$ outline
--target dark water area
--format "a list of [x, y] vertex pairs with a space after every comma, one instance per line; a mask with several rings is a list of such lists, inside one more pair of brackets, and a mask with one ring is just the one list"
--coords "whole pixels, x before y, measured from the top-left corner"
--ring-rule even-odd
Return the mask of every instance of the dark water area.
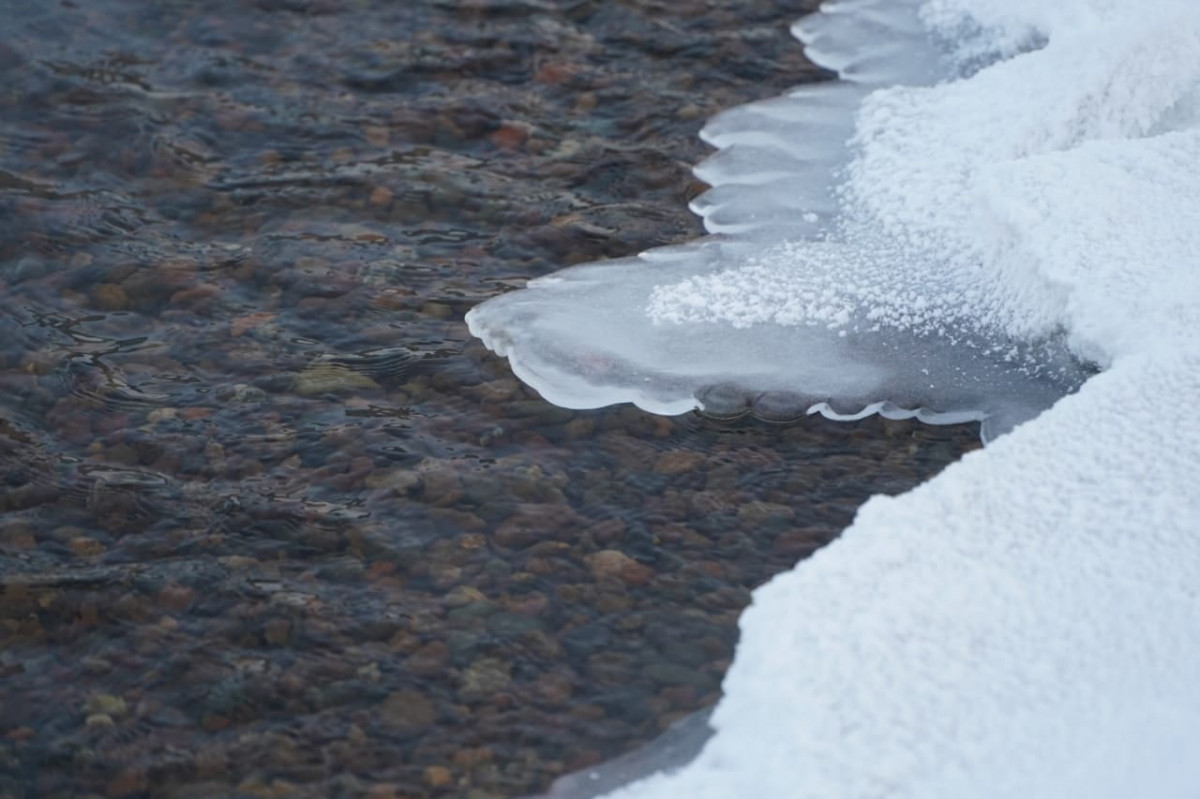
[[850, 426], [814, 419], [791, 425], [653, 417], [630, 408], [574, 413], [545, 404], [467, 334], [462, 315], [477, 302], [565, 264], [632, 253], [699, 234], [685, 201], [703, 188], [687, 171], [706, 151], [695, 135], [707, 115], [817, 76], [785, 29], [807, 6], [802, 0], [406, 0], [285, 0], [178, 2], [0, 0], [0, 797], [515, 797], [543, 790], [555, 777], [633, 749], [682, 716], [716, 702], [750, 590], [831, 540], [870, 493], [905, 491], [975, 446], [976, 430], [869, 420]]

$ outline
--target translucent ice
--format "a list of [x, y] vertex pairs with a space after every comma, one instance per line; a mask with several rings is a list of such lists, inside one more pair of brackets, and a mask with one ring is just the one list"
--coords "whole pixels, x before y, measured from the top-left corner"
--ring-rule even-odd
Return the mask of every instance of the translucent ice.
[[[909, 108], [905, 91], [871, 92], [881, 86], [902, 84], [919, 96], [923, 84], [977, 70], [987, 52], [977, 46], [964, 56], [951, 49], [949, 38], [924, 26], [917, 3], [860, 0], [832, 6], [795, 26], [814, 60], [840, 72], [841, 80], [803, 86], [784, 96], [734, 109], [712, 119], [701, 135], [720, 150], [695, 171], [714, 187], [692, 204], [715, 237], [630, 258], [564, 270], [476, 308], [467, 316], [471, 331], [510, 361], [515, 372], [553, 402], [576, 409], [629, 401], [655, 413], [679, 413], [698, 407], [717, 414], [749, 410], [771, 418], [815, 412], [846, 419], [875, 412], [936, 422], [983, 418], [985, 439], [1031, 416], [1079, 385], [1087, 373], [1061, 333], [1065, 296], [1033, 269], [989, 269], [1003, 247], [986, 207], [968, 202], [989, 161], [1014, 155], [1006, 141], [971, 143], [914, 164], [904, 148], [923, 146], [922, 131], [891, 127]], [[1019, 105], [1019, 95], [1012, 103], [1035, 125], [1017, 144], [1026, 152], [1057, 147], [1055, 136], [1036, 127], [1043, 121]], [[950, 196], [955, 213], [932, 219]], [[918, 188], [923, 205], [904, 208]], [[1001, 104], [983, 110], [996, 115], [1012, 110]]]

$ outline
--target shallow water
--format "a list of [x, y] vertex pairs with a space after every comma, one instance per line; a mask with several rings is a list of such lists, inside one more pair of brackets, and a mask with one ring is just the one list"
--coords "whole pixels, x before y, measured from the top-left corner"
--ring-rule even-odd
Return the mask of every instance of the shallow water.
[[562, 265], [684, 240], [700, 231], [684, 203], [701, 188], [687, 170], [705, 151], [694, 135], [706, 115], [816, 76], [785, 31], [804, 2], [547, 2], [540, 0], [385, 2], [43, 3], [0, 0], [0, 746], [0, 796], [517, 796], [542, 789], [557, 775], [625, 752], [716, 697], [749, 590], [832, 538], [870, 493], [904, 491], [975, 445], [976, 431], [876, 420], [843, 426], [817, 419], [788, 426], [649, 416], [630, 408], [572, 413], [541, 402], [468, 336], [461, 315], [478, 301]]

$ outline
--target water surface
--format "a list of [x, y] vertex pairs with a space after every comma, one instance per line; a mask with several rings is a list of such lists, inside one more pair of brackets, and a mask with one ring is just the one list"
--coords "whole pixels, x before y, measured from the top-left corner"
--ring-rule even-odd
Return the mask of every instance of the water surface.
[[805, 8], [800, 0], [696, 2], [262, 0], [254, 3], [0, 2], [0, 734], [0, 796], [517, 796], [542, 789], [558, 774], [626, 752], [681, 716], [715, 702], [750, 589], [831, 539], [870, 493], [905, 491], [974, 445], [975, 431], [873, 420], [852, 426], [654, 418], [630, 408], [571, 413], [541, 402], [468, 336], [461, 315], [477, 302], [560, 266], [688, 239], [700, 231], [684, 203], [701, 188], [687, 170], [705, 151], [694, 135], [707, 115], [817, 76], [785, 29]]

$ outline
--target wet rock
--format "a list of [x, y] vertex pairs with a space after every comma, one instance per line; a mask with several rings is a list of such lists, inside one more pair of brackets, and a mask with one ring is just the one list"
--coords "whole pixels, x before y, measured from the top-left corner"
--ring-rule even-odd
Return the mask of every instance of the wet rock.
[[266, 622], [263, 627], [263, 636], [267, 643], [275, 646], [279, 646], [287, 643], [291, 636], [292, 632], [292, 626], [289, 620], [281, 618], [275, 618]]
[[399, 496], [404, 496], [419, 490], [422, 484], [422, 477], [418, 472], [407, 469], [380, 469], [368, 473], [364, 479], [365, 487], [372, 490], [387, 490]]
[[595, 523], [584, 529], [583, 536], [589, 536], [596, 544], [605, 545], [614, 543], [621, 540], [625, 534], [626, 526], [625, 522], [618, 518], [612, 518]]
[[614, 578], [632, 586], [643, 586], [650, 582], [655, 576], [654, 570], [636, 561], [618, 550], [604, 550], [587, 556], [584, 560], [593, 576], [599, 580]]
[[470, 770], [493, 761], [495, 755], [490, 748], [485, 746], [476, 748], [466, 748], [458, 750], [453, 757], [454, 766], [464, 770]]
[[111, 694], [96, 694], [88, 698], [84, 708], [88, 714], [103, 714], [114, 717], [126, 716], [128, 710], [127, 702], [122, 698]]
[[703, 517], [721, 513], [734, 511], [738, 506], [736, 498], [730, 491], [694, 491], [689, 501], [690, 509], [694, 515]]
[[452, 468], [439, 465], [435, 462], [427, 461], [419, 465], [418, 472], [422, 481], [422, 498], [431, 505], [441, 507], [455, 503], [463, 497], [462, 483], [456, 471]]
[[92, 302], [97, 309], [104, 311], [119, 311], [124, 310], [129, 306], [129, 301], [125, 291], [120, 285], [109, 283], [96, 285], [91, 292]]
[[402, 667], [406, 672], [421, 676], [432, 676], [438, 674], [449, 664], [450, 652], [446, 644], [441, 641], [433, 641], [420, 648], [402, 662]]
[[297, 374], [295, 380], [295, 391], [305, 396], [379, 389], [379, 384], [369, 376], [339, 364], [333, 363], [318, 363]]
[[106, 548], [102, 543], [90, 537], [82, 536], [71, 538], [68, 542], [68, 546], [72, 554], [81, 558], [89, 558], [98, 556], [104, 553]]
[[519, 505], [511, 515], [498, 525], [493, 535], [493, 541], [500, 546], [512, 549], [523, 549], [539, 541], [554, 538], [572, 537], [578, 534], [581, 525], [579, 516], [568, 506], [532, 503]]
[[645, 667], [643, 673], [658, 685], [684, 685], [691, 686], [701, 691], [708, 691], [717, 688], [717, 682], [710, 674], [682, 665], [670, 663], [654, 663]]
[[574, 692], [574, 685], [575, 679], [569, 674], [561, 670], [542, 673], [534, 682], [532, 686], [535, 701], [550, 708], [557, 708], [566, 704], [571, 698]]
[[31, 256], [26, 256], [6, 267], [0, 275], [15, 284], [28, 280], [37, 280], [52, 271], [50, 265], [42, 259]]
[[506, 414], [514, 418], [529, 419], [541, 425], [550, 426], [565, 424], [573, 419], [575, 415], [574, 411], [557, 406], [541, 400], [520, 400], [506, 404], [505, 409]]
[[479, 601], [471, 602], [460, 607], [455, 608], [447, 613], [447, 619], [451, 624], [463, 625], [475, 620], [485, 619], [498, 611], [498, 605], [487, 599]]
[[587, 659], [588, 675], [599, 684], [608, 685], [632, 682], [636, 680], [636, 659], [631, 655], [626, 653], [606, 651], [601, 651]]
[[464, 701], [477, 701], [491, 696], [508, 688], [512, 681], [511, 674], [511, 663], [502, 659], [493, 657], [483, 657], [471, 663], [461, 676], [459, 695]]
[[662, 475], [678, 475], [694, 471], [700, 468], [706, 459], [702, 453], [680, 450], [675, 450], [662, 455], [655, 464], [654, 473]]
[[391, 694], [385, 699], [380, 708], [380, 715], [383, 722], [393, 729], [403, 734], [418, 734], [433, 724], [436, 718], [436, 710], [432, 701], [422, 693], [412, 690], [400, 690]]
[[[442, 528], [456, 532], [465, 531], [483, 531], [487, 526], [487, 522], [475, 515], [465, 511], [448, 508], [430, 508], [429, 513], [429, 518], [438, 524]], [[486, 547], [486, 538], [479, 535], [479, 542]]]
[[535, 619], [520, 614], [501, 612], [488, 616], [486, 625], [487, 629], [494, 635], [500, 638], [510, 638], [541, 629], [541, 623]]
[[574, 657], [579, 658], [586, 658], [596, 652], [608, 648], [612, 641], [612, 636], [608, 627], [601, 623], [589, 623], [569, 630], [561, 636], [561, 642], [566, 651]]
[[457, 608], [474, 603], [487, 601], [486, 595], [478, 589], [472, 586], [463, 585], [455, 588], [446, 594], [442, 601], [445, 606], [449, 608]]
[[772, 543], [772, 553], [793, 558], [797, 558], [810, 553], [827, 543], [830, 539], [831, 531], [816, 529], [791, 529], [780, 533]]
[[795, 512], [792, 507], [782, 504], [759, 501], [753, 501], [741, 505], [738, 509], [737, 516], [739, 522], [753, 526], [785, 526], [795, 518]]
[[334, 582], [351, 583], [357, 583], [365, 578], [366, 568], [361, 560], [351, 557], [341, 557], [324, 566], [317, 570], [316, 574], [318, 578]]
[[453, 784], [453, 774], [449, 769], [443, 766], [428, 766], [423, 773], [423, 780], [424, 784], [431, 788], [437, 789], [449, 787]]

